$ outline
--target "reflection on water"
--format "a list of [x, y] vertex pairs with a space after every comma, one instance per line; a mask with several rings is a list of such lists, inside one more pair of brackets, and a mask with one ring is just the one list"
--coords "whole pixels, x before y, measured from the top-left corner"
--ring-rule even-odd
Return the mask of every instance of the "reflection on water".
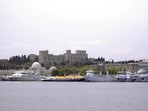
[[0, 111], [147, 111], [148, 109], [148, 83], [127, 83], [119, 83], [115, 82], [111, 83], [95, 82], [97, 83], [83, 82], [2, 82], [1, 80], [0, 85]]

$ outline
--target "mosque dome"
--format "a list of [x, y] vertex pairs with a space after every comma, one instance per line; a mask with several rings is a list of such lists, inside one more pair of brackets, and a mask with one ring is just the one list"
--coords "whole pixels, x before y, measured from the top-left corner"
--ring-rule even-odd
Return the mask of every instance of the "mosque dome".
[[54, 66], [51, 66], [53, 67], [50, 67], [49, 71], [50, 69], [50, 71], [58, 69]]
[[38, 62], [34, 62], [31, 67], [34, 68], [41, 68], [41, 64]]

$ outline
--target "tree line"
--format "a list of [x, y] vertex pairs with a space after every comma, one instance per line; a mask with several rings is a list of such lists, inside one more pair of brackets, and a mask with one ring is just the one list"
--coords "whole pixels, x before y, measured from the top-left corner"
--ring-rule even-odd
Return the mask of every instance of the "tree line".
[[31, 65], [28, 63], [30, 63], [30, 59], [29, 56], [23, 55], [19, 56], [21, 55], [16, 55], [18, 56], [14, 56], [10, 57], [8, 61], [6, 61], [0, 62], [0, 69], [3, 70], [16, 69], [20, 69], [24, 68], [28, 69], [30, 67], [27, 65]]
[[23, 55], [19, 56], [18, 54], [18, 56], [14, 56], [10, 57], [9, 62], [9, 63], [14, 64], [20, 65], [25, 63], [30, 62], [30, 60], [29, 56]]
[[107, 74], [108, 73], [112, 75], [116, 75], [120, 70], [121, 72], [121, 68], [113, 67], [108, 68], [110, 69], [106, 69], [105, 65], [104, 67], [103, 65], [101, 69], [99, 66], [94, 66], [86, 65], [81, 67], [68, 66], [60, 67], [57, 69], [52, 70], [51, 75], [52, 76], [64, 76], [71, 75], [75, 75], [80, 74], [78, 75], [84, 76], [86, 73], [86, 71], [91, 69], [91, 70], [95, 71], [96, 75], [103, 74]]
[[[30, 57], [26, 55], [16, 55], [18, 56], [14, 56], [10, 57], [8, 61], [4, 62], [0, 62], [0, 70], [16, 69], [29, 69], [29, 68], [33, 62], [31, 60], [30, 62]], [[71, 64], [65, 63], [59, 64], [61, 65], [55, 64], [55, 66], [72, 66], [80, 68], [81, 67], [88, 65], [97, 65], [98, 63], [102, 63], [106, 64], [111, 63], [118, 63], [122, 64], [133, 63], [137, 62], [135, 63], [139, 62], [134, 60], [122, 61], [114, 62], [113, 58], [112, 61], [105, 61], [105, 58], [101, 57], [96, 58], [98, 59], [94, 59], [94, 62], [93, 60], [92, 62], [90, 57], [87, 61], [83, 62], [85, 61], [77, 61]], [[53, 65], [49, 64], [40, 64], [47, 69], [51, 67]], [[39, 60], [37, 59], [36, 59], [37, 61]]]

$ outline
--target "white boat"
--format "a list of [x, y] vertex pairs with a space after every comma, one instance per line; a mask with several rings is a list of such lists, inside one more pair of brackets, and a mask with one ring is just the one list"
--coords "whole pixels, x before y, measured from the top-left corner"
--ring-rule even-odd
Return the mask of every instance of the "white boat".
[[110, 75], [106, 74], [108, 75], [97, 75], [96, 76], [95, 71], [91, 70], [87, 70], [89, 71], [86, 71], [86, 76], [84, 77], [85, 79], [85, 81], [92, 82], [112, 82], [116, 80], [114, 77], [115, 76]]
[[28, 70], [27, 72], [27, 70], [17, 71], [13, 74], [10, 76], [3, 77], [2, 80], [7, 80], [10, 81], [8, 80], [15, 81], [37, 81], [41, 80], [42, 77], [40, 75], [41, 70], [41, 66], [40, 63], [36, 62], [34, 62], [31, 67], [32, 70]]
[[135, 81], [135, 79], [134, 75], [133, 75], [129, 72], [121, 71], [118, 73], [119, 74], [115, 76], [116, 80], [120, 82], [130, 82]]
[[44, 77], [40, 80], [43, 81], [55, 81], [57, 79], [55, 77], [51, 76], [49, 77]]
[[139, 69], [137, 73], [138, 77], [137, 75], [136, 81], [141, 82], [148, 82], [148, 75], [147, 71], [143, 69]]
[[20, 71], [16, 72], [17, 73], [10, 75], [12, 76], [7, 76], [7, 80], [14, 81], [37, 81], [41, 80], [41, 76], [38, 74], [28, 71]]
[[143, 74], [139, 75], [139, 78], [138, 76], [137, 81], [142, 82], [148, 82], [148, 73]]

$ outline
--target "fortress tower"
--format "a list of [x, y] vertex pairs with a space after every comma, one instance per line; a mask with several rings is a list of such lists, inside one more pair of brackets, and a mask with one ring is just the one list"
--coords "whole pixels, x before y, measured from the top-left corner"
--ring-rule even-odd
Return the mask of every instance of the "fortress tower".
[[44, 64], [48, 64], [49, 60], [48, 58], [49, 58], [48, 50], [44, 50], [46, 51], [39, 51], [39, 62]]

